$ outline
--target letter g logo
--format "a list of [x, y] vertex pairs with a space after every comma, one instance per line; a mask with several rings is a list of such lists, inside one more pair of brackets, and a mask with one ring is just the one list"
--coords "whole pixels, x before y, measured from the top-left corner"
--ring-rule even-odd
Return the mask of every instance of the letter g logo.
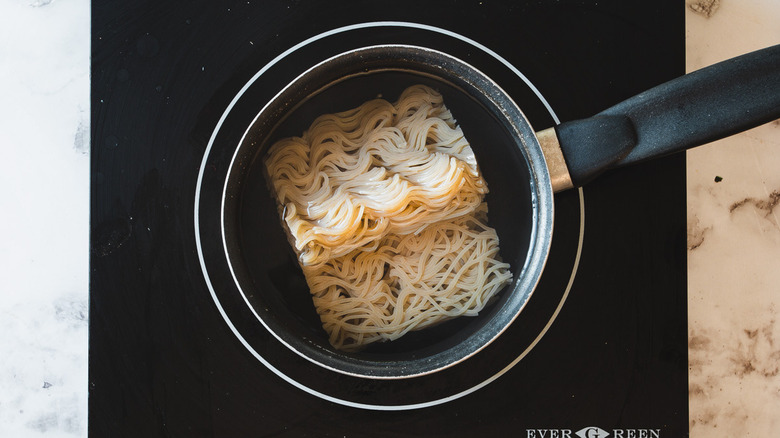
[[581, 438], [605, 438], [609, 436], [609, 433], [598, 427], [586, 427], [574, 433]]

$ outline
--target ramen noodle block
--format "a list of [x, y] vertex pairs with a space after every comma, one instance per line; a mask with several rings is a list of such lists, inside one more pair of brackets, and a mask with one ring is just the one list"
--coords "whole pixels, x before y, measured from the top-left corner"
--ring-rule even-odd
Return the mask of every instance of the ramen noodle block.
[[501, 262], [497, 232], [487, 225], [487, 205], [483, 198], [488, 191], [471, 147], [438, 93], [427, 86], [417, 85], [407, 88], [394, 104], [382, 99], [373, 99], [352, 110], [319, 116], [302, 136], [282, 139], [273, 145], [264, 159], [268, 178], [276, 198], [282, 220], [311, 292], [314, 304], [333, 347], [353, 352], [370, 343], [396, 339], [410, 331], [421, 329], [453, 317], [476, 315], [512, 278], [508, 264]]

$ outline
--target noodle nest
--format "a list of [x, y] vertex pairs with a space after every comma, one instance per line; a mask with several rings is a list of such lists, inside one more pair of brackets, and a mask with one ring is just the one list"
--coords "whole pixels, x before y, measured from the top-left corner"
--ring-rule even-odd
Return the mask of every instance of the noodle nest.
[[282, 220], [308, 283], [316, 310], [334, 348], [354, 352], [373, 342], [397, 339], [409, 331], [421, 329], [454, 317], [476, 315], [512, 278], [508, 265], [500, 260], [497, 232], [487, 225], [486, 183], [481, 175], [473, 151], [439, 93], [426, 86], [418, 85], [407, 88], [394, 104], [380, 98], [371, 100], [354, 109], [318, 117], [301, 137], [285, 138], [273, 144], [265, 158], [267, 177], [277, 199]]

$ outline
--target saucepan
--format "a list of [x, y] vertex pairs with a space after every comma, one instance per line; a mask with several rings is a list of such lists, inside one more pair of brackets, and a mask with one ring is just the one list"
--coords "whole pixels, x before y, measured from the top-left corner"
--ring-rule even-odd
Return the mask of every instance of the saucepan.
[[[235, 150], [224, 186], [222, 210], [222, 239], [234, 282], [257, 320], [258, 330], [267, 330], [284, 345], [315, 364], [339, 373], [374, 379], [411, 378], [432, 373], [467, 360], [500, 336], [523, 310], [543, 272], [552, 239], [555, 192], [584, 185], [604, 171], [691, 148], [753, 127], [780, 117], [780, 46], [764, 49], [688, 74], [638, 95], [586, 119], [571, 121], [536, 132], [523, 114], [522, 107], [487, 76], [468, 63], [440, 51], [410, 45], [379, 45], [348, 51], [311, 66], [268, 102], [258, 103], [258, 113]], [[407, 334], [397, 341], [373, 344], [361, 352], [344, 352], [332, 348], [316, 313], [297, 260], [287, 240], [263, 174], [263, 157], [272, 143], [283, 137], [300, 135], [317, 115], [347, 110], [379, 95], [393, 102], [406, 87], [416, 84], [426, 84], [440, 93], [471, 144], [490, 191], [487, 197], [490, 223], [499, 234], [502, 259], [510, 264], [515, 279], [476, 317], [460, 317], [434, 327]]]

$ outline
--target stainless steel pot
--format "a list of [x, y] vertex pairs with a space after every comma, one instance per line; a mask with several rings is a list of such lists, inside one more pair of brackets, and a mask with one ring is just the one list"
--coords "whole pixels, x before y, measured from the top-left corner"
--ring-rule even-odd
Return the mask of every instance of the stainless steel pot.
[[[314, 363], [340, 373], [369, 378], [407, 378], [435, 372], [467, 359], [492, 342], [512, 323], [528, 301], [542, 273], [552, 238], [554, 192], [582, 185], [606, 170], [694, 147], [780, 117], [780, 46], [765, 49], [692, 73], [638, 95], [588, 119], [569, 122], [536, 133], [516, 103], [495, 82], [475, 68], [447, 54], [421, 47], [401, 45], [380, 45], [353, 50], [328, 59], [300, 75], [263, 107], [244, 135], [231, 162], [223, 193], [222, 236], [233, 279], [262, 325], [287, 347]], [[391, 101], [405, 88], [416, 83], [424, 83], [440, 91], [474, 149], [491, 191], [488, 200], [491, 224], [499, 231], [503, 259], [511, 264], [515, 280], [492, 305], [475, 318], [460, 318], [354, 354], [332, 349], [314, 311], [301, 273], [295, 269], [295, 256], [284, 239], [268, 239], [263, 228], [281, 227], [262, 175], [262, 155], [277, 138], [300, 134], [317, 115], [351, 108], [381, 93]], [[252, 247], [271, 244], [289, 263], [257, 257]]]

